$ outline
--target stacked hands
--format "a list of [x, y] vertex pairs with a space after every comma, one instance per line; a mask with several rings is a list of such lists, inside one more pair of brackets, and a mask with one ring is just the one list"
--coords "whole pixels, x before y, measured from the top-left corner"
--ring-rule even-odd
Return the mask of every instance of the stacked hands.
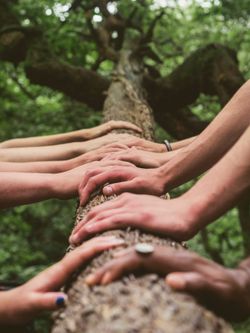
[[[82, 130], [54, 136], [12, 140], [5, 142], [0, 146], [0, 171], [4, 172], [0, 204], [2, 208], [44, 200], [51, 198], [66, 199], [76, 196], [79, 189], [80, 205], [85, 205], [96, 190], [101, 190], [105, 196], [118, 195], [118, 197], [93, 208], [73, 230], [69, 240], [71, 244], [80, 245], [77, 249], [65, 256], [62, 260], [20, 287], [1, 293], [0, 312], [0, 323], [8, 323], [20, 324], [29, 320], [42, 310], [52, 310], [66, 302], [68, 296], [57, 291], [77, 268], [97, 254], [108, 249], [124, 245], [124, 241], [113, 237], [98, 237], [91, 240], [87, 239], [105, 231], [130, 227], [142, 229], [149, 232], [168, 236], [179, 241], [190, 239], [202, 228], [227, 211], [250, 186], [249, 167], [249, 147], [250, 129], [247, 123], [249, 116], [248, 108], [243, 110], [239, 117], [242, 128], [235, 126], [235, 115], [231, 109], [237, 109], [229, 104], [228, 110], [222, 111], [222, 116], [214, 120], [200, 136], [177, 142], [173, 151], [167, 153], [165, 145], [152, 142], [127, 134], [105, 134], [116, 128], [132, 129], [140, 134], [140, 129], [134, 125], [126, 122], [110, 122], [92, 129]], [[91, 286], [97, 284], [106, 284], [126, 274], [133, 272], [153, 272], [166, 277], [166, 283], [175, 290], [191, 293], [200, 301], [221, 315], [236, 320], [245, 319], [250, 314], [250, 258], [245, 260], [234, 270], [226, 268], [186, 250], [175, 250], [163, 247], [156, 247], [151, 255], [143, 256], [132, 248], [127, 248], [115, 253], [112, 260], [86, 278], [86, 283]], [[210, 168], [209, 172], [187, 192], [176, 199], [164, 200], [159, 197], [175, 186], [193, 178]], [[42, 159], [34, 163], [35, 153]], [[86, 144], [79, 142], [79, 137], [82, 141], [90, 139]], [[230, 119], [226, 127], [223, 119]], [[235, 191], [224, 191], [230, 187]], [[234, 140], [228, 141], [229, 134]], [[225, 132], [218, 130], [224, 126]], [[29, 145], [41, 146], [25, 148]], [[58, 160], [50, 160], [54, 155]], [[14, 163], [17, 157], [21, 159]]]

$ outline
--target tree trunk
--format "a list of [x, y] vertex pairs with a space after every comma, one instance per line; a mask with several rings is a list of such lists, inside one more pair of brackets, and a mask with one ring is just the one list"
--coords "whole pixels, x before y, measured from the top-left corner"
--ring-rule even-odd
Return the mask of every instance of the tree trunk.
[[[80, 270], [69, 284], [65, 288], [69, 297], [69, 301], [66, 307], [55, 314], [55, 321], [52, 333], [76, 333], [80, 332], [89, 333], [101, 332], [106, 333], [129, 333], [133, 332], [148, 333], [156, 332], [183, 333], [197, 332], [201, 333], [232, 332], [230, 326], [210, 312], [197, 304], [191, 296], [171, 291], [165, 284], [163, 278], [153, 274], [138, 277], [130, 276], [106, 286], [97, 286], [90, 288], [84, 283], [84, 277], [111, 258], [113, 251], [111, 250], [100, 255]], [[104, 120], [117, 119], [130, 121], [142, 127], [144, 136], [149, 139], [153, 139], [153, 124], [152, 113], [144, 99], [141, 86], [143, 71], [140, 59], [128, 51], [122, 51], [119, 62], [113, 76], [113, 81], [109, 89], [107, 98], [104, 107]], [[125, 231], [117, 230], [104, 234], [113, 234], [125, 239], [126, 245], [131, 246], [140, 241], [149, 242], [158, 245], [181, 247], [170, 239], [157, 237], [140, 231], [129, 228]], [[102, 195], [96, 195], [84, 208], [78, 207], [76, 222], [77, 224], [91, 208], [108, 199]]]

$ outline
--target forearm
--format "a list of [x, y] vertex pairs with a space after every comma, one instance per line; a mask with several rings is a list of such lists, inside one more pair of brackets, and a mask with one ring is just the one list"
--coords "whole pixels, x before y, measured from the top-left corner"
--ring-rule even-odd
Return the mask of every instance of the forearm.
[[174, 159], [173, 159], [162, 168], [163, 177], [165, 177], [166, 189], [169, 190], [186, 182], [201, 174], [217, 162], [235, 143], [250, 124], [250, 109], [249, 105], [250, 95], [250, 81], [248, 81], [238, 92], [220, 113], [202, 133], [190, 144]]
[[182, 148], [168, 152], [162, 153], [154, 153], [157, 154], [157, 158], [156, 158], [159, 164], [159, 166], [165, 166], [163, 165], [169, 162], [173, 159], [175, 158], [182, 152], [183, 148]]
[[199, 181], [186, 193], [180, 198], [189, 204], [193, 218], [195, 227], [199, 230], [222, 215], [224, 213], [236, 204], [239, 199], [250, 187], [250, 162], [249, 158], [250, 152], [250, 148], [249, 144], [250, 140], [250, 126], [240, 138], [237, 142], [219, 162]]
[[75, 143], [71, 143], [59, 145], [51, 146], [36, 147], [14, 148], [6, 148], [0, 149], [0, 161], [7, 162], [25, 162], [48, 161], [56, 161], [70, 159], [75, 157], [83, 153], [87, 148], [87, 143], [81, 143], [77, 142]]
[[73, 142], [77, 141], [81, 141], [85, 138], [84, 137], [85, 130], [80, 130], [76, 131], [71, 132], [52, 135], [44, 136], [31, 137], [25, 138], [21, 138], [13, 139], [5, 141], [0, 144], [0, 148], [8, 148], [29, 147], [33, 147], [46, 146], [55, 145]]
[[74, 159], [70, 160], [62, 161], [57, 161], [25, 162], [0, 162], [0, 172], [15, 172], [34, 173], [58, 173], [66, 171], [74, 167], [74, 162], [73, 164]]
[[182, 140], [174, 142], [171, 142], [171, 147], [173, 151], [186, 147], [193, 142], [196, 138], [195, 136], [193, 137], [192, 137]]
[[2, 172], [0, 174], [1, 183], [0, 190], [0, 208], [2, 209], [19, 205], [37, 202], [51, 198], [56, 198], [57, 196], [55, 188], [55, 175], [49, 174], [28, 173]]

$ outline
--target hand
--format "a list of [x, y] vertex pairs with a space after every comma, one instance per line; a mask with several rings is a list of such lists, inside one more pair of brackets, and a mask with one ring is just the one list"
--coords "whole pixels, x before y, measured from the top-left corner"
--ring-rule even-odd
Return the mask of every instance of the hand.
[[78, 225], [74, 229], [69, 240], [71, 244], [78, 244], [86, 238], [97, 233], [103, 232], [108, 230], [125, 228], [129, 226], [172, 237], [178, 240], [186, 240], [191, 238], [197, 231], [197, 224], [193, 219], [193, 212], [189, 207], [188, 202], [178, 199], [166, 200], [152, 196], [142, 195], [137, 195], [126, 193], [113, 200], [104, 203], [92, 209]]
[[[113, 151], [105, 155], [105, 157], [101, 160], [117, 160], [130, 162], [139, 167], [146, 168], [156, 168], [167, 162], [168, 157], [169, 153], [170, 155], [172, 154], [167, 152], [165, 153], [161, 153], [142, 150], [140, 150], [134, 147], [126, 149], [121, 149], [115, 152]], [[112, 148], [112, 146], [105, 146], [107, 147]]]
[[[89, 170], [94, 170], [98, 167], [100, 162], [92, 162], [78, 167], [65, 172], [62, 172], [57, 174], [49, 175], [53, 195], [49, 196], [55, 198], [64, 200], [72, 198], [77, 196], [78, 192], [79, 185], [82, 179], [85, 175], [89, 173]], [[110, 168], [114, 166], [116, 167], [120, 165], [122, 166], [127, 165], [133, 165], [127, 162], [117, 161], [106, 161], [105, 166]]]
[[[160, 152], [166, 153], [167, 152], [166, 147], [164, 144], [155, 143], [155, 142], [140, 138], [135, 136], [129, 135], [123, 135], [123, 138], [120, 133], [120, 137], [118, 134], [117, 140], [118, 139], [120, 143], [121, 143], [129, 148], [134, 147], [138, 149], [143, 150], [155, 152], [161, 153]], [[112, 146], [112, 145], [113, 144], [109, 145]]]
[[[162, 177], [160, 169], [144, 169], [135, 167], [133, 164], [121, 161], [114, 161], [101, 161], [93, 167], [90, 166], [89, 170], [86, 170], [79, 188], [80, 200], [80, 204], [83, 205], [87, 202], [92, 192], [94, 191], [106, 183], [113, 183], [103, 188], [103, 194], [107, 196], [115, 194], [119, 194], [124, 192], [143, 193], [155, 195], [160, 195], [164, 193], [164, 178]], [[114, 166], [111, 166], [110, 162], [114, 162]]]
[[123, 121], [116, 121], [112, 120], [97, 126], [89, 129], [85, 129], [81, 132], [83, 132], [83, 136], [85, 140], [89, 140], [94, 138], [99, 137], [115, 129], [127, 129], [135, 131], [138, 133], [142, 133], [142, 130], [137, 126], [129, 122]]
[[250, 277], [246, 271], [240, 269], [234, 270], [227, 269], [211, 261], [201, 257], [194, 253], [184, 250], [175, 250], [164, 247], [157, 247], [151, 255], [147, 256], [140, 255], [132, 248], [121, 251], [115, 254], [115, 258], [94, 273], [90, 275], [86, 278], [86, 282], [90, 285], [101, 284], [106, 284], [119, 278], [123, 275], [133, 272], [141, 272], [143, 271], [157, 273], [161, 275], [166, 275], [166, 283], [171, 287], [177, 291], [187, 292], [192, 294], [201, 302], [219, 314], [231, 320], [241, 320], [246, 318], [250, 313], [250, 293], [249, 289], [250, 281]]
[[20, 287], [7, 291], [1, 292], [0, 305], [0, 324], [11, 325], [19, 325], [27, 322], [43, 310], [53, 310], [65, 304], [67, 297], [64, 293], [58, 291], [60, 287], [64, 285], [67, 280], [76, 269], [98, 253], [116, 246], [122, 245], [123, 241], [114, 237], [98, 237], [86, 242], [80, 247], [68, 254], [59, 262], [44, 271]]
[[127, 146], [126, 146], [122, 144], [119, 143], [115, 144], [103, 146], [97, 149], [84, 153], [81, 155], [70, 160], [67, 160], [63, 162], [65, 163], [67, 168], [64, 171], [92, 162], [101, 160], [107, 156], [111, 154], [116, 152], [120, 152], [127, 149]]

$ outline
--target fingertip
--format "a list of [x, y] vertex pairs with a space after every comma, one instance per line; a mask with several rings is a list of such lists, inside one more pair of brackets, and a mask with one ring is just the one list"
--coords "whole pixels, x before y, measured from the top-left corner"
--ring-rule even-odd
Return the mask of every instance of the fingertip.
[[68, 300], [68, 298], [66, 294], [61, 294], [57, 296], [55, 302], [56, 306], [59, 307], [64, 307], [66, 304]]
[[78, 244], [79, 240], [78, 234], [73, 234], [75, 235], [71, 235], [69, 239], [69, 243], [73, 245], [74, 245]]
[[103, 189], [103, 194], [107, 196], [110, 196], [114, 194], [114, 192], [112, 186], [108, 185], [109, 186], [105, 186]]
[[112, 280], [112, 276], [111, 271], [110, 273], [109, 271], [105, 273], [101, 281], [101, 284], [104, 285], [105, 285], [111, 282]]
[[184, 277], [180, 274], [177, 274], [173, 273], [168, 275], [165, 280], [168, 285], [172, 288], [178, 290], [182, 290], [186, 288], [186, 281]]
[[96, 278], [95, 274], [89, 274], [85, 279], [84, 281], [87, 285], [91, 286], [95, 284], [96, 282]]

